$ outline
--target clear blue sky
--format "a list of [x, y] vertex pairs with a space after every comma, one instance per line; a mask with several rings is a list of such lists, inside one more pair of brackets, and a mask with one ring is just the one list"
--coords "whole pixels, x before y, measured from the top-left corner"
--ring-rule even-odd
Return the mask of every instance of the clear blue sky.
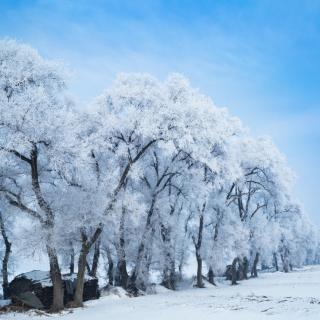
[[286, 155], [289, 163], [298, 174], [296, 194], [303, 202], [306, 209], [315, 220], [320, 224], [320, 212], [318, 208], [320, 167], [320, 1], [270, 0], [245, 1], [221, 0], [204, 1], [198, 0], [131, 0], [91, 1], [75, 0], [35, 1], [0, 0], [0, 37], [9, 36], [28, 43], [37, 48], [44, 56], [64, 61], [74, 72], [71, 89], [82, 103], [91, 99], [109, 85], [117, 72], [148, 72], [162, 79], [172, 71], [182, 73], [190, 79], [193, 85], [212, 97], [218, 106], [227, 107], [258, 135], [264, 134], [271, 135], [278, 146]]

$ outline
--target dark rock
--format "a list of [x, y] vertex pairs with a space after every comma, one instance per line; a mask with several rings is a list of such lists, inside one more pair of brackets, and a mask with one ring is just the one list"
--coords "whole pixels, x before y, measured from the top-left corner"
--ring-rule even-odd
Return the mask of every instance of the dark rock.
[[33, 293], [29, 291], [25, 292], [23, 292], [16, 296], [13, 296], [12, 298], [12, 302], [15, 303], [17, 302], [29, 307], [37, 309], [44, 309], [44, 306], [38, 297]]
[[[34, 294], [41, 302], [45, 309], [49, 309], [51, 307], [53, 298], [53, 289], [52, 284], [49, 273], [43, 271], [35, 270], [30, 272], [19, 275], [12, 280], [9, 285], [9, 292], [11, 297], [19, 297], [22, 293], [29, 292]], [[84, 290], [83, 297], [84, 301], [100, 298], [99, 297], [98, 279], [92, 277], [86, 276], [84, 286]], [[64, 293], [64, 304], [67, 305], [72, 301], [76, 286], [76, 273], [71, 275], [63, 275]]]

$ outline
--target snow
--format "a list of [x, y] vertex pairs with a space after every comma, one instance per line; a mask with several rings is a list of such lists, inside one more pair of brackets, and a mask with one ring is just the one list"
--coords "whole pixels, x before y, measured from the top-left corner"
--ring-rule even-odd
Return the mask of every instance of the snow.
[[0, 300], [0, 306], [1, 308], [10, 304], [11, 302], [11, 300], [9, 299], [5, 299], [7, 300]]
[[49, 271], [33, 270], [32, 271], [24, 273], [21, 274], [16, 277], [18, 278], [22, 278], [22, 277], [33, 281], [36, 282], [41, 282], [42, 287], [48, 287], [52, 286], [52, 281], [51, 283], [50, 275]]
[[[272, 273], [261, 273], [258, 278], [241, 282], [236, 286], [230, 286], [228, 282], [218, 279], [217, 287], [207, 285], [206, 289], [187, 288], [176, 292], [164, 290], [160, 290], [157, 294], [144, 296], [136, 298], [130, 298], [122, 294], [117, 294], [105, 296], [98, 300], [87, 302], [85, 308], [65, 312], [61, 315], [52, 316], [53, 318], [65, 320], [83, 320], [87, 319], [102, 320], [106, 319], [129, 320], [180, 320], [193, 320], [197, 319], [206, 320], [226, 320], [233, 319], [242, 320], [258, 319], [281, 320], [295, 320], [299, 319], [318, 320], [320, 309], [320, 266], [312, 266], [286, 274], [278, 272]], [[0, 319], [6, 319], [25, 320], [36, 319], [35, 313], [25, 314], [15, 314], [3, 315]]]
[[[32, 271], [24, 273], [21, 274], [17, 276], [17, 278], [21, 278], [22, 277], [31, 280], [35, 282], [41, 282], [42, 287], [48, 286], [48, 287], [52, 286], [52, 284], [49, 271], [33, 270]], [[77, 273], [75, 273], [71, 275], [70, 274], [62, 275], [63, 280], [66, 280], [75, 281], [77, 277]], [[94, 278], [86, 274], [85, 277], [85, 281], [89, 280], [94, 279]]]
[[[77, 274], [75, 273], [71, 274], [72, 275], [68, 274], [62, 276], [63, 278], [63, 280], [67, 280], [74, 281], [77, 279]], [[87, 274], [86, 273], [84, 277], [85, 281], [88, 281], [94, 279], [96, 278], [90, 276]]]
[[33, 271], [27, 272], [22, 274], [16, 277], [23, 277], [30, 280], [35, 281], [39, 281], [50, 278], [50, 275], [48, 271], [34, 270]]

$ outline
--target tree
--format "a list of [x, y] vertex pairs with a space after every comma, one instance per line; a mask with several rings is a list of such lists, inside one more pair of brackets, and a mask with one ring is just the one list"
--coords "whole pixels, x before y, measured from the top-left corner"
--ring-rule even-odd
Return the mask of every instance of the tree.
[[[248, 138], [243, 140], [242, 145], [242, 152], [244, 156], [241, 165], [243, 169], [243, 176], [234, 183], [231, 188], [228, 197], [229, 201], [228, 206], [236, 206], [240, 218], [249, 231], [250, 259], [252, 268], [251, 273], [253, 277], [257, 277], [257, 267], [261, 252], [268, 243], [273, 238], [274, 234], [265, 232], [274, 230], [274, 228], [268, 228], [272, 220], [275, 206], [283, 206], [290, 192], [292, 181], [292, 173], [286, 164], [285, 160], [273, 144], [269, 139], [262, 138], [256, 139]], [[265, 252], [270, 252], [270, 247], [267, 247]]]
[[6, 201], [0, 195], [0, 230], [4, 246], [4, 252], [2, 260], [2, 269], [1, 267], [2, 278], [3, 298], [8, 300], [9, 296], [9, 282], [8, 278], [9, 274], [9, 259], [11, 254], [12, 240], [11, 241], [12, 235], [12, 224], [13, 220], [10, 216], [10, 212], [12, 215], [12, 211], [6, 204], [5, 206]]
[[68, 117], [67, 102], [63, 91], [65, 87], [64, 75], [58, 66], [41, 58], [36, 51], [25, 45], [20, 44], [12, 40], [2, 40], [0, 44], [0, 112], [1, 116], [0, 125], [0, 147], [2, 161], [9, 163], [11, 167], [20, 172], [20, 178], [16, 180], [16, 185], [7, 178], [6, 189], [6, 196], [9, 203], [31, 216], [38, 221], [45, 235], [46, 249], [50, 263], [50, 273], [54, 288], [53, 303], [52, 310], [57, 311], [63, 309], [63, 292], [61, 276], [57, 253], [54, 243], [54, 230], [57, 212], [52, 201], [57, 200], [52, 197], [55, 191], [55, 181], [59, 179], [55, 171], [55, 161], [60, 157], [59, 150], [59, 140], [63, 134], [64, 120]]
[[20, 235], [15, 235], [11, 227], [12, 222], [20, 213], [29, 219], [38, 232], [26, 234], [25, 245], [47, 252], [54, 291], [53, 312], [63, 309], [63, 288], [60, 268], [66, 268], [71, 273], [78, 272], [73, 306], [82, 307], [85, 273], [96, 276], [101, 255], [105, 264], [109, 285], [119, 285], [133, 293], [148, 289], [150, 273], [158, 272], [163, 286], [175, 290], [190, 251], [197, 259], [197, 287], [204, 287], [203, 273], [207, 268], [209, 281], [213, 284], [215, 275], [222, 274], [226, 265], [231, 264], [233, 284], [247, 277], [249, 266], [253, 277], [257, 276], [259, 262], [266, 267], [275, 264], [286, 272], [305, 263], [319, 260], [319, 235], [304, 213], [302, 207], [292, 200], [292, 174], [284, 158], [269, 139], [250, 137], [238, 119], [231, 116], [225, 109], [217, 108], [210, 99], [191, 87], [188, 81], [180, 75], [172, 74], [163, 82], [145, 74], [120, 74], [111, 87], [93, 101], [87, 111], [77, 110], [67, 97], [65, 75], [61, 67], [40, 57], [35, 50], [11, 40], [0, 41], [0, 227], [4, 245], [2, 270], [4, 291], [7, 296], [8, 268], [11, 246]]

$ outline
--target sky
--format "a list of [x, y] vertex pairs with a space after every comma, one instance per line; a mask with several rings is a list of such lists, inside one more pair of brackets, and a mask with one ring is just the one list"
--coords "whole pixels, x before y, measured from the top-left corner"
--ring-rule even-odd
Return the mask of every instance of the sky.
[[276, 0], [241, 1], [229, 0], [104, 0], [33, 0], [0, 0], [0, 38], [9, 37], [28, 43], [37, 49], [44, 57], [60, 61], [71, 70], [70, 89], [79, 106], [84, 106], [111, 84], [118, 72], [147, 72], [163, 80], [170, 72], [179, 72], [188, 77], [192, 85], [211, 97], [217, 106], [228, 108], [231, 113], [239, 117], [255, 136], [264, 135], [271, 136], [280, 150], [285, 154], [289, 164], [297, 174], [295, 194], [314, 221], [320, 224], [320, 212], [317, 201], [319, 196], [320, 166], [320, 1]]

